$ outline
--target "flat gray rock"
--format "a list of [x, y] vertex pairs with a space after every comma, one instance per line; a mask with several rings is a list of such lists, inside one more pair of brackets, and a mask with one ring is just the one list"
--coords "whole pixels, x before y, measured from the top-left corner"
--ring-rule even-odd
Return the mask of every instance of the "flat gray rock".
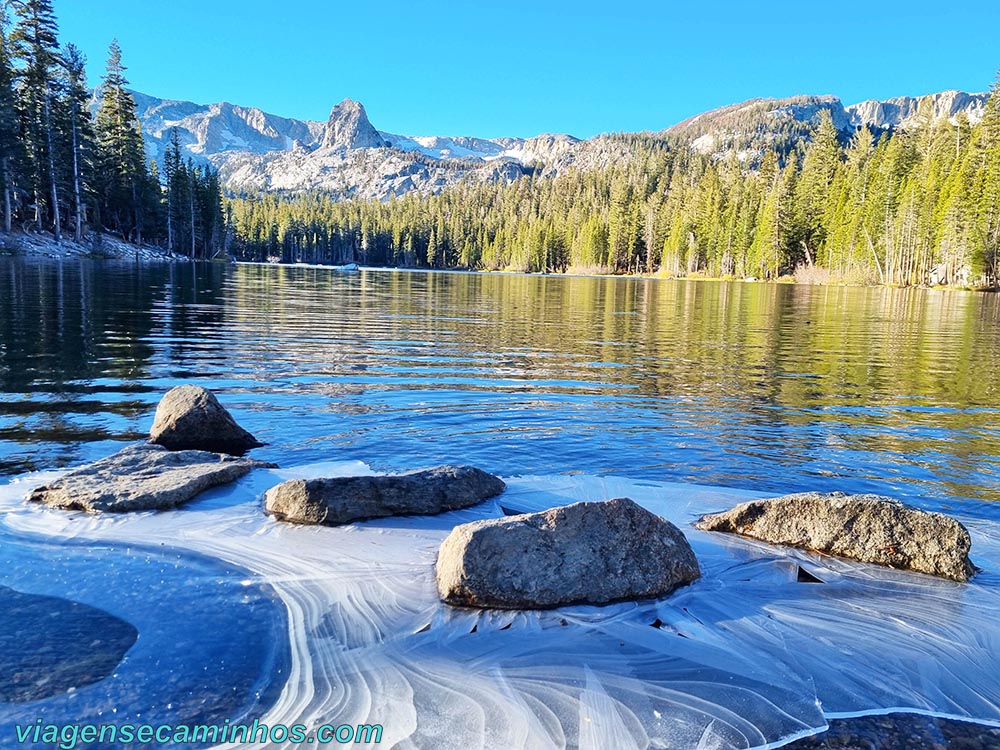
[[158, 405], [150, 435], [150, 442], [172, 450], [199, 450], [241, 456], [251, 449], [264, 445], [251, 434], [238, 425], [230, 414], [219, 402], [212, 392], [202, 387], [193, 385], [183, 385], [171, 389], [163, 397]]
[[452, 605], [508, 609], [541, 609], [576, 603], [603, 604], [620, 600], [660, 597], [700, 577], [698, 561], [682, 532], [668, 521], [642, 508], [628, 497], [599, 502], [583, 502], [535, 513], [458, 525], [443, 542], [438, 553], [436, 572], [438, 592], [444, 601]]
[[743, 503], [726, 512], [705, 516], [696, 525], [699, 529], [737, 534], [775, 544], [786, 545], [888, 567], [925, 573], [957, 581], [967, 581], [976, 571], [969, 559], [971, 539], [963, 524], [943, 514], [920, 510], [894, 499], [871, 494], [849, 495], [842, 493], [827, 494], [808, 492]]
[[304, 524], [340, 525], [363, 519], [402, 515], [426, 515], [470, 507], [503, 492], [505, 485], [499, 478], [474, 467], [446, 465], [397, 475], [327, 478], [287, 481], [267, 491], [265, 498], [265, 511], [282, 521]]
[[68, 473], [48, 485], [37, 488], [28, 495], [27, 500], [60, 509], [86, 511], [91, 513], [110, 512], [123, 512], [171, 508], [187, 502], [206, 489], [233, 481], [245, 475], [254, 468], [275, 466], [262, 462], [202, 451], [171, 451], [157, 445], [139, 444], [129, 446], [113, 455]]

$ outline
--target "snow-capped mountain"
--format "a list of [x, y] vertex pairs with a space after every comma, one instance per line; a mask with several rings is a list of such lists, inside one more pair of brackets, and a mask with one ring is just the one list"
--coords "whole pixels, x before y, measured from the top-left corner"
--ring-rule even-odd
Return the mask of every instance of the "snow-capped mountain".
[[[376, 148], [386, 146], [406, 152], [416, 152], [434, 159], [464, 159], [476, 162], [504, 158], [520, 161], [533, 155], [532, 141], [558, 139], [578, 140], [568, 136], [541, 136], [532, 139], [514, 138], [487, 139], [472, 137], [415, 136], [394, 134], [376, 130], [371, 124], [363, 104], [347, 98], [334, 107], [327, 121], [309, 121], [277, 116], [255, 108], [223, 103], [201, 105], [191, 102], [160, 99], [133, 90], [138, 115], [147, 139], [147, 149], [151, 157], [159, 158], [173, 128], [177, 127], [181, 144], [190, 155], [207, 159], [224, 152], [263, 153], [296, 148]], [[536, 146], [544, 152], [546, 146]]]
[[224, 103], [201, 105], [190, 102], [160, 99], [133, 90], [138, 116], [142, 124], [148, 156], [160, 160], [169, 141], [171, 129], [176, 126], [180, 143], [187, 154], [200, 162], [231, 152], [263, 153], [294, 148], [298, 144], [307, 147], [317, 146], [322, 140], [326, 131], [326, 123], [305, 121], [281, 117], [264, 112], [260, 109]]
[[[570, 167], [589, 169], [627, 160], [631, 152], [626, 140], [605, 136], [582, 140], [564, 134], [488, 139], [464, 136], [420, 136], [393, 134], [375, 129], [362, 103], [347, 99], [333, 107], [327, 122], [306, 121], [272, 115], [256, 108], [220, 103], [207, 105], [161, 99], [133, 91], [150, 158], [161, 160], [174, 127], [184, 151], [193, 159], [215, 165], [227, 189], [235, 192], [319, 190], [343, 197], [386, 199], [414, 191], [433, 193], [463, 181], [512, 181], [532, 171], [548, 176]], [[810, 133], [822, 110], [829, 111], [837, 128], [847, 134], [864, 125], [880, 130], [911, 128], [926, 120], [955, 119], [963, 113], [973, 125], [981, 119], [988, 95], [949, 91], [921, 97], [905, 97], [846, 106], [835, 96], [801, 96], [784, 99], [757, 99], [705, 112], [661, 132], [662, 137], [688, 142], [697, 151], [717, 156], [733, 153], [751, 163], [768, 148], [787, 150]]]
[[363, 104], [347, 99], [334, 106], [326, 122], [306, 121], [276, 116], [253, 108], [224, 103], [205, 105], [161, 99], [133, 91], [150, 158], [162, 160], [174, 127], [183, 150], [196, 161], [212, 163], [219, 171], [226, 188], [233, 191], [281, 190], [286, 191], [322, 190], [339, 196], [383, 199], [413, 191], [435, 192], [466, 179], [481, 181], [510, 181], [526, 174], [532, 165], [568, 153], [579, 140], [567, 135], [544, 135], [531, 138], [486, 139], [471, 137], [411, 136], [378, 131], [370, 122]]

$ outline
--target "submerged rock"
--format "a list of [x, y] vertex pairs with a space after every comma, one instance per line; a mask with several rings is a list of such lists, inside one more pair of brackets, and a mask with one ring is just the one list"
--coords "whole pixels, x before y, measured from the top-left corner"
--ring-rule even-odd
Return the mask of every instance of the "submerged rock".
[[165, 394], [158, 405], [150, 435], [150, 442], [172, 450], [199, 450], [241, 456], [249, 450], [264, 445], [251, 434], [239, 426], [210, 390], [194, 385], [184, 385], [173, 388]]
[[348, 477], [287, 481], [267, 491], [265, 498], [266, 511], [280, 520], [303, 524], [339, 525], [362, 519], [401, 515], [426, 515], [470, 507], [503, 492], [506, 485], [497, 477], [474, 467], [445, 465], [397, 475]]
[[957, 581], [967, 581], [976, 570], [968, 558], [972, 540], [962, 524], [943, 514], [920, 510], [894, 499], [870, 494], [854, 495], [806, 492], [775, 498], [745, 502], [726, 512], [704, 516], [696, 525], [698, 529], [733, 533], [771, 543], [791, 546], [894, 568], [925, 573]]
[[235, 480], [257, 467], [273, 468], [274, 464], [202, 451], [171, 451], [157, 445], [140, 444], [129, 446], [113, 455], [68, 473], [48, 485], [37, 488], [28, 495], [27, 500], [60, 509], [86, 511], [91, 513], [108, 512], [123, 512], [171, 508], [187, 502], [206, 489]]
[[0, 609], [3, 613], [3, 627], [0, 633], [0, 702], [8, 703], [37, 701], [97, 682], [111, 674], [137, 640], [138, 632], [131, 624], [102, 610], [80, 603], [56, 597], [27, 594], [0, 585]]
[[512, 609], [541, 609], [576, 603], [603, 604], [619, 600], [659, 597], [700, 577], [698, 561], [682, 532], [668, 521], [644, 509], [627, 497], [600, 502], [583, 502], [535, 513], [474, 522], [457, 526], [443, 542], [438, 553], [436, 572], [438, 592], [443, 600], [452, 605]]

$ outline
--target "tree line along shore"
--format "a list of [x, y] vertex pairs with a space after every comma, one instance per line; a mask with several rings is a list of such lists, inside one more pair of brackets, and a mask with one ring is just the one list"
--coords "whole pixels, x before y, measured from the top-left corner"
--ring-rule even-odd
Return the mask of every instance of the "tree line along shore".
[[[996, 288], [1000, 274], [1000, 80], [995, 84], [980, 123], [926, 116], [920, 126], [894, 132], [838, 132], [828, 111], [820, 110], [808, 135], [776, 127], [762, 148], [705, 155], [687, 138], [665, 134], [618, 134], [622, 156], [601, 167], [534, 174], [509, 182], [465, 182], [433, 195], [411, 193], [386, 200], [338, 200], [324, 193], [225, 195], [217, 171], [186, 157], [174, 129], [161, 162], [149, 159], [118, 43], [113, 41], [97, 94], [87, 86], [84, 55], [74, 44], [61, 45], [51, 0], [10, 0], [11, 18], [0, 17], [0, 227], [6, 246], [39, 247], [41, 233], [93, 247], [97, 256], [104, 236], [197, 259], [233, 257], [241, 260], [555, 273], [635, 274], [695, 278], [785, 279], [806, 282]], [[36, 236], [31, 242], [13, 240], [19, 234]]]
[[706, 156], [676, 137], [642, 134], [617, 136], [633, 156], [601, 169], [567, 171], [552, 177], [526, 177], [509, 184], [464, 184], [431, 196], [411, 194], [385, 201], [336, 201], [322, 194], [242, 196], [229, 201], [235, 251], [242, 259], [339, 263], [351, 260], [374, 265], [521, 271], [665, 275], [674, 277], [785, 279], [819, 283], [996, 287], [1000, 270], [1000, 86], [995, 84], [982, 121], [973, 126], [961, 115], [956, 122], [929, 118], [921, 128], [877, 134], [864, 127], [845, 140], [825, 110], [807, 139], [775, 138], [774, 146], [751, 158]]
[[85, 78], [86, 55], [73, 44], [61, 45], [51, 0], [9, 0], [13, 18], [5, 17], [0, 8], [0, 230], [10, 238], [4, 244], [31, 247], [42, 244], [37, 238], [23, 243], [11, 235], [48, 232], [57, 244], [66, 238], [77, 244], [90, 241], [99, 255], [102, 235], [108, 234], [137, 245], [154, 245], [195, 258], [209, 258], [222, 252], [225, 232], [221, 191], [217, 174], [211, 168], [184, 158], [175, 132], [160, 168], [147, 154], [118, 43], [111, 44], [95, 107], [91, 107], [94, 95]]

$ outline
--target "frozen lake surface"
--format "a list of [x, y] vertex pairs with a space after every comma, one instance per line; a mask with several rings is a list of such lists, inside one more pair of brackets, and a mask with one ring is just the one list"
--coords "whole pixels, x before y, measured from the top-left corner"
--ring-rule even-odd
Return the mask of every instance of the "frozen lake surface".
[[[824, 727], [828, 717], [903, 709], [1000, 725], [1000, 635], [995, 624], [1000, 616], [1000, 537], [994, 524], [970, 519], [976, 563], [987, 570], [965, 585], [699, 532], [688, 525], [696, 516], [751, 496], [730, 490], [592, 476], [513, 477], [505, 494], [476, 508], [434, 516], [376, 520], [335, 528], [289, 526], [262, 515], [261, 492], [285, 478], [367, 473], [359, 462], [256, 471], [233, 487], [212, 491], [187, 507], [170, 512], [96, 517], [26, 506], [18, 499], [24, 488], [48, 476], [31, 477], [0, 488], [2, 582], [98, 605], [139, 628], [138, 646], [110, 679], [68, 695], [0, 710], [4, 724], [44, 715], [47, 721], [123, 721], [154, 717], [160, 721], [201, 723], [212, 709], [251, 716], [269, 724], [382, 724], [385, 748], [759, 748]], [[628, 496], [685, 528], [703, 567], [703, 579], [665, 599], [597, 607], [577, 606], [546, 612], [483, 612], [450, 608], [437, 600], [432, 571], [437, 547], [455, 524], [578, 501]], [[274, 632], [274, 610], [261, 600], [271, 590], [288, 611], [284, 632]], [[288, 678], [272, 696], [261, 689], [279, 678]], [[800, 567], [823, 583], [799, 582]], [[56, 568], [61, 575], [33, 575], [29, 571]]]

